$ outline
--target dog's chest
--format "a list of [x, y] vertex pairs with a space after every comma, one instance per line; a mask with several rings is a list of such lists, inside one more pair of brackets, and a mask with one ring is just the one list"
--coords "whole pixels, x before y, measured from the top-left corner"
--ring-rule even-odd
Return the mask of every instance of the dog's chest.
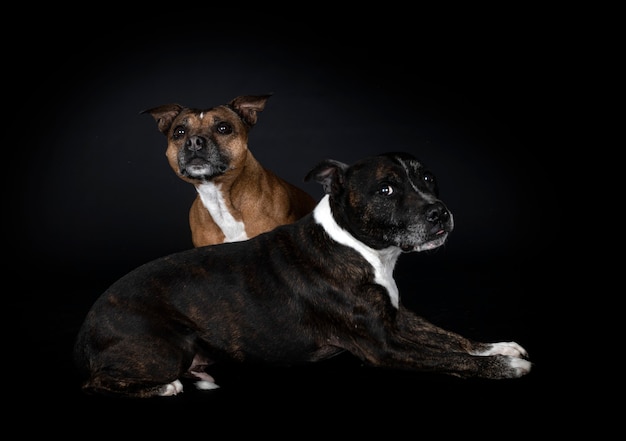
[[231, 213], [220, 189], [221, 185], [211, 182], [201, 184], [196, 187], [197, 191], [202, 203], [225, 236], [225, 242], [233, 242], [247, 240], [247, 236], [244, 223], [235, 219]]
[[399, 305], [399, 291], [392, 273], [398, 256], [392, 252], [388, 252], [384, 250], [380, 251], [375, 251], [356, 241], [350, 242], [343, 242], [343, 244], [349, 246], [357, 251], [366, 260], [371, 264], [374, 269], [375, 276], [374, 281], [386, 288], [392, 304], [397, 308]]

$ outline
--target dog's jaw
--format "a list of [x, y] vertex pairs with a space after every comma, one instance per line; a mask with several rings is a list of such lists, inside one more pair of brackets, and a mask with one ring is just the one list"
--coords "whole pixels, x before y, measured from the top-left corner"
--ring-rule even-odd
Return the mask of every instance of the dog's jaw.
[[366, 259], [372, 266], [375, 272], [375, 282], [386, 288], [390, 297], [392, 304], [397, 308], [399, 304], [399, 292], [393, 276], [393, 270], [399, 256], [402, 252], [400, 248], [393, 246], [380, 250], [376, 250], [364, 244], [356, 239], [349, 233], [338, 225], [332, 214], [329, 201], [329, 196], [327, 193], [320, 201], [314, 210], [313, 215], [316, 222], [322, 226], [326, 232], [332, 239], [341, 244], [354, 249]]
[[224, 173], [224, 171], [220, 169], [217, 169], [210, 164], [206, 163], [194, 164], [192, 163], [180, 168], [180, 173], [184, 176], [202, 181], [208, 181], [215, 177], [220, 175]]
[[224, 175], [232, 168], [225, 157], [218, 152], [217, 148], [212, 148], [209, 153], [187, 152], [182, 148], [178, 156], [178, 174], [183, 178], [187, 178], [199, 182], [208, 182], [219, 176]]
[[433, 250], [445, 244], [449, 234], [454, 229], [454, 222], [452, 214], [443, 204], [435, 203], [430, 202], [432, 206], [438, 206], [441, 214], [434, 218], [430, 218], [425, 213], [418, 217], [422, 220], [413, 224], [402, 233], [395, 236], [388, 237], [388, 241], [396, 243], [401, 248], [403, 252], [419, 252]]
[[443, 245], [446, 241], [449, 233], [443, 230], [440, 230], [435, 238], [426, 242], [415, 245], [405, 245], [401, 246], [402, 252], [419, 252], [433, 250]]

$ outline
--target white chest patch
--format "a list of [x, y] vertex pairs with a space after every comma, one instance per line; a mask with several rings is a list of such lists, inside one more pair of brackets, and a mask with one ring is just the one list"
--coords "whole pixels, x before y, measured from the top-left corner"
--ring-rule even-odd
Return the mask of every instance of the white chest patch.
[[208, 211], [217, 225], [219, 226], [225, 236], [225, 242], [233, 242], [247, 240], [248, 238], [245, 231], [245, 227], [243, 222], [235, 220], [226, 205], [219, 185], [212, 183], [205, 183], [195, 187], [204, 206]]
[[401, 250], [396, 247], [391, 247], [381, 250], [376, 250], [371, 248], [357, 240], [351, 235], [337, 224], [332, 216], [329, 201], [329, 196], [325, 195], [315, 208], [313, 213], [316, 221], [322, 226], [332, 239], [341, 244], [351, 247], [364, 257], [374, 268], [375, 276], [375, 282], [383, 286], [387, 291], [393, 305], [397, 308], [399, 304], [399, 292], [393, 276], [393, 271], [399, 255], [401, 254]]

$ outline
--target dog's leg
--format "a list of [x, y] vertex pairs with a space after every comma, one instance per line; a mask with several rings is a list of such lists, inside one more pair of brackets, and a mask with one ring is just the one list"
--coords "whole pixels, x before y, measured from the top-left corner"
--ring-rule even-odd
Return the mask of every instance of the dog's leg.
[[444, 346], [450, 350], [457, 351], [462, 351], [476, 355], [507, 355], [520, 358], [528, 357], [525, 349], [515, 342], [486, 343], [475, 342], [456, 333], [446, 330], [435, 325], [423, 318], [400, 306], [397, 317], [398, 328], [404, 335], [409, 336], [418, 343], [423, 346], [428, 346], [432, 344], [436, 347]]
[[[127, 332], [126, 339], [101, 339], [95, 344], [77, 344], [76, 358], [89, 368], [88, 377], [83, 385], [83, 390], [88, 393], [95, 392], [110, 395], [122, 395], [132, 397], [173, 396], [183, 392], [182, 375], [200, 380], [195, 384], [198, 389], [209, 389], [216, 388], [213, 378], [203, 370], [212, 362], [195, 352], [193, 346], [185, 336], [177, 339], [174, 330], [170, 328], [163, 332], [164, 338], [154, 335], [150, 336], [140, 333], [130, 337], [129, 332], [144, 327], [154, 330], [158, 328], [153, 325], [149, 326], [127, 311], [123, 314], [117, 313], [115, 318], [131, 316], [133, 320], [128, 320], [129, 324], [120, 325], [116, 330], [119, 334], [121, 328]], [[84, 329], [78, 340], [81, 343], [83, 338], [112, 324], [116, 320], [109, 320], [106, 325], [98, 323]]]
[[104, 372], [96, 372], [88, 381], [84, 383], [82, 389], [87, 393], [97, 393], [107, 395], [123, 395], [131, 397], [138, 397], [143, 398], [157, 396], [173, 396], [183, 392], [183, 387], [181, 381], [177, 379], [169, 383], [149, 386], [140, 382], [136, 378], [128, 379], [123, 376], [117, 375], [111, 376]]
[[[450, 331], [441, 328], [429, 322], [423, 318], [400, 306], [396, 319], [400, 339], [416, 344], [420, 348], [425, 349], [435, 360], [437, 366], [442, 367], [441, 355], [448, 361], [451, 374], [461, 376], [471, 376], [475, 375], [487, 378], [515, 378], [523, 376], [531, 370], [531, 363], [525, 358], [529, 355], [522, 346], [515, 342], [503, 342], [491, 343], [477, 342]], [[471, 371], [476, 368], [475, 374]]]
[[[392, 316], [378, 315], [370, 315], [368, 320], [358, 322], [365, 327], [358, 332], [353, 323], [349, 338], [343, 339], [343, 343], [337, 343], [373, 366], [430, 372], [438, 372], [464, 378], [475, 377], [493, 379], [518, 378], [528, 373], [532, 364], [526, 359], [527, 351], [516, 342], [485, 343], [473, 341], [458, 334], [438, 327], [401, 306]], [[373, 335], [381, 336], [381, 339], [372, 339]], [[353, 338], [358, 334], [361, 338]]]

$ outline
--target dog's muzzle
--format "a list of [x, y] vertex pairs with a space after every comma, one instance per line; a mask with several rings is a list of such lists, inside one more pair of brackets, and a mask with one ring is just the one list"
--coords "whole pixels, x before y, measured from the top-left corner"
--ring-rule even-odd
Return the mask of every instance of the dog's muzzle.
[[201, 136], [192, 136], [185, 142], [184, 147], [180, 150], [178, 158], [179, 168], [182, 175], [191, 178], [207, 181], [226, 172], [229, 168], [229, 161], [227, 157], [221, 153], [219, 147], [209, 139]]
[[453, 216], [443, 203], [437, 201], [427, 206], [420, 219], [411, 231], [406, 239], [401, 241], [400, 246], [403, 252], [417, 252], [435, 249], [444, 244], [447, 239], [448, 235], [454, 228]]

